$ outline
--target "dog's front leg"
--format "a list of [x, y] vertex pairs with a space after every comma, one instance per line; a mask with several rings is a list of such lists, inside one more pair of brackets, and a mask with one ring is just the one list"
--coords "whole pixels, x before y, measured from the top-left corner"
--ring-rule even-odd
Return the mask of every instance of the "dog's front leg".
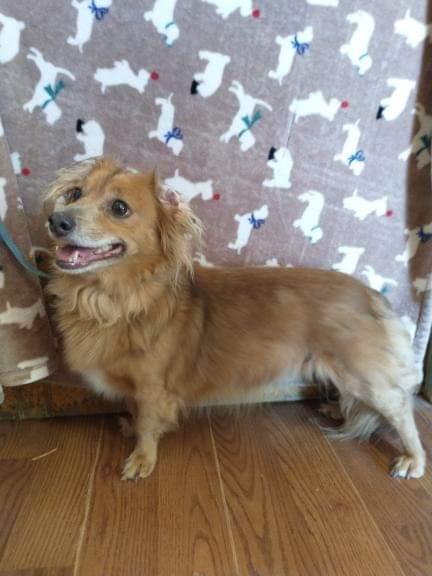
[[122, 416], [118, 418], [118, 421], [122, 435], [127, 438], [135, 437], [135, 424], [137, 412], [136, 403], [131, 397], [130, 399], [126, 399], [126, 407], [130, 414], [130, 418]]
[[150, 401], [148, 399], [136, 398], [136, 413], [134, 419], [134, 431], [136, 438], [136, 445], [134, 450], [127, 459], [124, 466], [122, 476], [122, 480], [145, 478], [151, 474], [156, 464], [158, 444], [160, 438], [164, 433], [175, 425], [177, 421], [178, 409], [176, 404], [164, 397], [160, 399], [160, 403], [154, 400]]

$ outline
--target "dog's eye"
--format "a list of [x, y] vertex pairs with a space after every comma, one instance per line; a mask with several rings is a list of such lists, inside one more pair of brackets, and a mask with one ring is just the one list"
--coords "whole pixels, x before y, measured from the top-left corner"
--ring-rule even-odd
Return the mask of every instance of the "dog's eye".
[[82, 196], [82, 189], [77, 187], [70, 189], [66, 194], [66, 201], [70, 203], [78, 201]]
[[128, 216], [130, 213], [130, 209], [128, 205], [123, 201], [118, 199], [113, 202], [111, 208], [113, 215], [120, 218]]

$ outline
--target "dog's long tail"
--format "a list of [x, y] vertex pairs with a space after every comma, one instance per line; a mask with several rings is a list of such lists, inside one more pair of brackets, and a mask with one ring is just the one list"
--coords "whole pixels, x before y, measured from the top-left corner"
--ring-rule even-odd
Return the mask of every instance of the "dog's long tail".
[[384, 424], [384, 421], [380, 415], [361, 401], [355, 399], [351, 396], [345, 396], [340, 398], [340, 405], [341, 413], [344, 419], [344, 423], [335, 428], [326, 429], [330, 437], [337, 439], [345, 440], [358, 439], [362, 441], [367, 441], [376, 430]]

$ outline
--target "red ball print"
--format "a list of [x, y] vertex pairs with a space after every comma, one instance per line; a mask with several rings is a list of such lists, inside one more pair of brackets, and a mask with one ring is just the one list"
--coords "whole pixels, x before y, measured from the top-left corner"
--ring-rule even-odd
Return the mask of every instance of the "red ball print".
[[385, 217], [392, 217], [394, 213], [395, 212], [391, 209], [387, 210], [387, 211], [385, 215], [387, 216]]
[[349, 102], [346, 100], [345, 100], [341, 102], [341, 108], [344, 109], [348, 108], [349, 106]]
[[159, 79], [159, 73], [156, 71], [152, 71], [150, 75], [150, 78], [155, 81]]
[[220, 198], [220, 194], [218, 193], [214, 193], [213, 196], [213, 200], [219, 200]]
[[261, 13], [259, 9], [254, 9], [252, 12], [252, 14], [253, 18], [257, 18], [256, 19], [260, 18]]
[[31, 170], [29, 168], [25, 167], [23, 168], [22, 168], [21, 172], [22, 176], [29, 176], [31, 174]]

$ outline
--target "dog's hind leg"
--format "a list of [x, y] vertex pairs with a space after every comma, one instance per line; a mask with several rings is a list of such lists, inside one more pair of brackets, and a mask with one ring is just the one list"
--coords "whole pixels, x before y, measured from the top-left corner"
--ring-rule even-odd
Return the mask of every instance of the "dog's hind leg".
[[410, 392], [382, 378], [382, 381], [371, 384], [365, 381], [363, 386], [357, 386], [355, 397], [350, 394], [342, 394], [340, 401], [341, 409], [345, 419], [344, 423], [337, 431], [336, 437], [345, 438], [358, 438], [367, 439], [377, 429], [384, 419], [397, 431], [401, 439], [405, 453], [396, 459], [391, 473], [392, 477], [411, 478], [418, 478], [424, 475], [425, 467], [425, 453], [421, 444], [414, 417], [413, 400]]
[[397, 458], [390, 474], [394, 477], [408, 478], [419, 478], [424, 475], [426, 458], [419, 436], [414, 417], [413, 400], [411, 395], [400, 388], [395, 387], [389, 388], [384, 394], [380, 393], [378, 397], [372, 398], [372, 405], [396, 430], [399, 434], [406, 453]]

